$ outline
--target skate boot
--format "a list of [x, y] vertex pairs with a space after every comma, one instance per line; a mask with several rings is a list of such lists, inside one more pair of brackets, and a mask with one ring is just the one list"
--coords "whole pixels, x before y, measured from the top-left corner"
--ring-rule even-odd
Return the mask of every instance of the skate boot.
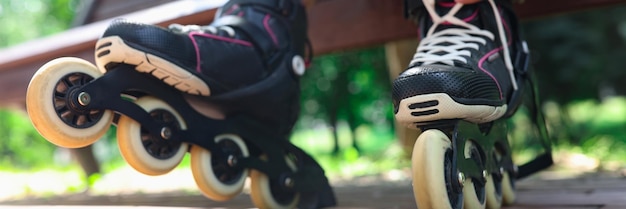
[[82, 147], [93, 143], [103, 135], [112, 123], [117, 125], [117, 138], [121, 154], [131, 167], [147, 175], [162, 175], [175, 168], [188, 151], [191, 156], [191, 167], [194, 179], [204, 195], [213, 200], [224, 201], [231, 199], [242, 191], [246, 177], [250, 179], [252, 200], [258, 208], [318, 208], [336, 205], [333, 192], [320, 165], [302, 150], [290, 143], [288, 138], [299, 113], [299, 77], [305, 72], [305, 59], [308, 40], [306, 14], [299, 0], [231, 0], [217, 11], [215, 21], [208, 26], [186, 25], [172, 25], [167, 28], [121, 20], [114, 20], [97, 42], [95, 54], [96, 66], [76, 58], [63, 58], [52, 61], [42, 67], [30, 81], [27, 99], [27, 106], [33, 122], [43, 136], [53, 143], [66, 147]]
[[[188, 94], [204, 96], [212, 96], [214, 101], [225, 103], [232, 109], [244, 109], [235, 106], [243, 102], [233, 101], [242, 98], [249, 100], [259, 94], [259, 88], [267, 88], [268, 83], [277, 82], [272, 76], [280, 66], [285, 65], [292, 70], [295, 77], [304, 74], [305, 65], [304, 60], [307, 41], [307, 24], [305, 12], [298, 1], [262, 1], [232, 0], [225, 5], [216, 13], [216, 20], [208, 26], [186, 25], [171, 24], [168, 29], [120, 20], [113, 22], [98, 41], [95, 54], [97, 65], [102, 72], [120, 63], [134, 65], [137, 71], [148, 73], [179, 90]], [[287, 122], [273, 122], [277, 125], [293, 124], [297, 116], [299, 88], [296, 81], [292, 86], [282, 85], [288, 89], [281, 93], [272, 93], [273, 97], [265, 95], [260, 99], [279, 105], [280, 111], [257, 111], [261, 118], [270, 118]], [[281, 127], [282, 132], [287, 134], [292, 127]], [[287, 115], [280, 113], [277, 117], [276, 112], [287, 112], [294, 113]]]
[[106, 71], [110, 64], [122, 63], [134, 65], [138, 71], [149, 73], [183, 92], [190, 94], [206, 96], [217, 95], [235, 91], [243, 91], [247, 88], [266, 79], [283, 62], [298, 64], [296, 73], [302, 74], [304, 69], [303, 60], [307, 38], [307, 25], [305, 12], [298, 1], [241, 1], [231, 0], [217, 12], [215, 21], [207, 26], [173, 24], [166, 28], [119, 20], [112, 23], [104, 33], [98, 42], [95, 54], [97, 66], [102, 70]]
[[413, 179], [414, 194], [419, 208], [498, 208], [504, 203], [514, 202], [513, 180], [519, 172], [512, 161], [505, 123], [500, 120], [513, 114], [519, 105], [527, 73], [528, 51], [525, 42], [521, 39], [517, 21], [510, 2], [503, 0], [486, 0], [475, 4], [465, 5], [452, 1], [426, 0], [421, 1], [406, 0], [407, 15], [417, 20], [421, 41], [409, 66], [393, 83], [393, 102], [396, 120], [410, 128], [422, 130], [415, 144], [412, 155]]
[[413, 5], [414, 9], [409, 12], [418, 20], [421, 41], [409, 66], [393, 83], [393, 97], [396, 119], [409, 126], [419, 123], [452, 119], [460, 119], [478, 123], [494, 121], [507, 113], [507, 109], [516, 109], [507, 103], [513, 100], [512, 95], [520, 88], [519, 75], [516, 75], [516, 67], [521, 68], [520, 63], [528, 53], [525, 42], [519, 37], [518, 24], [508, 2], [502, 0], [482, 2], [470, 5], [456, 4], [452, 1], [425, 0], [421, 5]]

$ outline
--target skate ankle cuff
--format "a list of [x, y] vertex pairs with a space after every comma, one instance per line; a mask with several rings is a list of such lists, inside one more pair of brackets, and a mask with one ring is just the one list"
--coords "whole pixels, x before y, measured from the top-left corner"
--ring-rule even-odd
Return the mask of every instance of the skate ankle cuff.
[[217, 26], [226, 25], [233, 28], [242, 33], [251, 41], [264, 56], [271, 56], [277, 48], [270, 37], [267, 32], [257, 26], [253, 23], [249, 21], [244, 18], [237, 16], [225, 16], [218, 19], [212, 24]]
[[238, 5], [242, 6], [247, 5], [256, 5], [261, 6], [276, 12], [283, 15], [288, 16], [292, 14], [292, 12], [297, 11], [297, 6], [299, 6], [299, 3], [297, 3], [293, 0], [267, 0], [263, 1], [255, 0], [229, 0], [222, 8], [229, 8], [234, 5]]

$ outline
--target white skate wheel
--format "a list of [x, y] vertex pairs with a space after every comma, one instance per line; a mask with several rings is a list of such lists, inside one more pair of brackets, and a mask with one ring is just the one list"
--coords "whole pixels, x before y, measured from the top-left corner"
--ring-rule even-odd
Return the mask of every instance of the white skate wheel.
[[451, 184], [446, 180], [455, 181], [458, 179], [446, 179], [445, 176], [458, 172], [450, 168], [453, 160], [451, 141], [441, 130], [431, 129], [425, 131], [419, 135], [415, 143], [412, 154], [412, 163], [413, 191], [418, 208], [449, 208], [458, 209], [463, 207], [463, 199], [461, 194], [456, 194], [453, 196], [448, 196], [448, 189], [453, 189], [446, 186]]
[[[463, 193], [464, 209], [484, 209], [486, 206], [486, 190], [484, 186], [480, 188], [475, 184], [471, 178], [465, 180], [463, 189]], [[465, 144], [464, 151], [464, 156], [466, 159], [479, 158], [480, 162], [484, 162], [481, 157], [474, 142], [471, 140], [467, 140]], [[472, 154], [477, 154], [473, 157]], [[471, 152], [475, 150], [477, 152]]]
[[501, 190], [502, 181], [494, 181], [494, 179], [492, 175], [488, 175], [485, 187], [486, 197], [487, 205], [486, 203], [486, 208], [491, 209], [497, 209], [501, 208], [502, 204], [502, 188]]
[[[151, 136], [141, 131], [141, 124], [129, 117], [122, 115], [119, 120], [117, 132], [118, 144], [121, 154], [127, 163], [136, 170], [147, 175], [160, 175], [165, 174], [174, 169], [182, 160], [188, 149], [188, 143], [180, 143], [178, 147], [145, 147], [148, 146], [157, 146], [149, 142]], [[174, 121], [161, 121], [168, 123], [177, 122], [180, 129], [185, 130], [186, 125], [183, 119], [174, 109], [164, 102], [152, 96], [147, 96], [136, 99], [135, 103], [148, 112], [163, 120], [176, 120]], [[148, 151], [151, 148], [158, 149], [157, 153]]]
[[301, 56], [297, 55], [293, 57], [292, 62], [292, 68], [295, 74], [299, 76], [305, 75], [304, 74], [306, 69], [306, 65], [303, 58]]
[[[231, 199], [241, 192], [244, 186], [245, 181], [248, 175], [248, 169], [244, 169], [240, 171], [232, 169], [229, 165], [221, 164], [215, 164], [214, 157], [210, 151], [199, 146], [192, 146], [191, 151], [191, 168], [194, 179], [198, 187], [203, 194], [210, 199], [218, 201], [225, 201]], [[229, 148], [226, 150], [236, 150], [235, 152], [229, 154], [238, 155], [235, 157], [246, 157], [250, 155], [244, 141], [238, 136], [230, 134], [216, 136], [215, 141], [220, 146], [226, 146], [222, 148]], [[225, 162], [222, 158], [220, 162]]]
[[[451, 166], [453, 159], [453, 152], [450, 139], [441, 130], [431, 129], [422, 133], [416, 141], [413, 152], [412, 161], [413, 183], [413, 190], [418, 208], [446, 208], [459, 209], [463, 208], [472, 209], [481, 209], [485, 208], [485, 192], [484, 188], [476, 188], [471, 178], [466, 179], [463, 177], [448, 179], [447, 176], [456, 176], [457, 171], [452, 169]], [[454, 194], [454, 196], [449, 196], [451, 182], [445, 181], [458, 181], [463, 180], [463, 190], [462, 194]], [[472, 158], [472, 151], [475, 146], [472, 141], [467, 140], [464, 150], [464, 158]]]
[[33, 76], [28, 86], [26, 97], [26, 105], [28, 114], [34, 126], [41, 135], [50, 142], [61, 147], [74, 148], [84, 147], [93, 143], [103, 136], [109, 128], [113, 117], [113, 112], [109, 110], [75, 111], [68, 107], [66, 100], [70, 89], [78, 87], [87, 83], [103, 74], [92, 64], [82, 59], [69, 57], [65, 57], [52, 60], [41, 67]]
[[515, 202], [516, 198], [515, 185], [515, 180], [511, 178], [508, 172], [504, 172], [502, 179], [502, 199], [503, 205], [511, 205]]
[[[299, 193], [294, 194], [290, 192], [280, 192], [272, 191], [272, 184], [277, 184], [276, 180], [271, 180], [267, 175], [261, 172], [251, 168], [250, 175], [251, 188], [250, 194], [254, 205], [261, 209], [291, 209], [295, 208], [299, 200]], [[288, 166], [293, 170], [291, 171], [296, 171], [297, 168], [293, 161], [287, 157], [285, 157], [286, 162]], [[287, 197], [275, 197], [274, 194], [283, 195], [287, 195]]]

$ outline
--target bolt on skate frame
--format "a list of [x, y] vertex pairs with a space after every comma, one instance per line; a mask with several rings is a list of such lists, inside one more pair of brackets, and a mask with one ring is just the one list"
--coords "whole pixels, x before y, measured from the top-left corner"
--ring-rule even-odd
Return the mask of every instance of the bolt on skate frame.
[[[102, 73], [92, 63], [76, 58], [58, 58], [41, 67], [32, 78], [27, 94], [27, 108], [30, 117], [37, 130], [49, 141], [59, 146], [72, 148], [88, 146], [103, 136], [111, 125], [117, 125], [117, 139], [121, 154], [131, 167], [147, 175], [160, 175], [169, 172], [178, 165], [186, 153], [190, 153], [192, 173], [199, 189], [207, 198], [218, 201], [226, 201], [241, 193], [246, 177], [251, 179], [251, 199], [258, 208], [317, 208], [335, 205], [335, 197], [323, 170], [312, 157], [288, 141], [288, 134], [277, 130], [289, 130], [291, 124], [286, 124], [287, 128], [268, 123], [254, 116], [258, 112], [274, 112], [282, 106], [269, 104], [253, 107], [267, 101], [268, 92], [246, 96], [244, 101], [239, 101], [234, 97], [213, 98], [185, 95], [157, 78], [135, 70], [133, 65], [119, 64]], [[189, 97], [229, 109], [224, 118], [213, 118], [203, 115], [188, 103]], [[289, 89], [279, 85], [296, 85], [297, 82], [277, 82], [269, 80], [258, 85], [259, 92], [275, 89]], [[285, 81], [284, 77], [291, 76], [289, 70], [277, 70], [273, 78]]]

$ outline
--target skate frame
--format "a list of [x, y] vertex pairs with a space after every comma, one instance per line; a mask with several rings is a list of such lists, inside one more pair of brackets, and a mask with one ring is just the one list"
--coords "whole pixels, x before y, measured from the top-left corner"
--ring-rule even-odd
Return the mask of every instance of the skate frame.
[[[232, 169], [255, 169], [267, 175], [272, 182], [278, 182], [283, 192], [300, 194], [300, 206], [317, 207], [325, 202], [334, 202], [334, 195], [322, 168], [314, 159], [299, 148], [290, 143], [286, 135], [277, 133], [274, 128], [257, 121], [245, 114], [236, 113], [227, 115], [225, 119], [214, 119], [206, 117], [198, 112], [186, 102], [183, 94], [152, 75], [136, 71], [132, 65], [121, 64], [109, 70], [102, 76], [73, 91], [69, 105], [88, 110], [101, 110], [108, 109], [116, 112], [116, 119], [120, 113], [135, 120], [156, 139], [153, 143], [172, 145], [187, 143], [204, 148], [210, 151], [212, 155], [218, 155], [220, 159], [232, 159], [214, 140], [216, 136], [227, 133], [240, 136], [245, 142], [251, 153], [249, 157], [238, 156], [233, 162]], [[129, 95], [133, 97], [148, 95], [156, 97], [164, 101], [178, 112], [188, 126], [185, 131], [155, 120], [147, 112], [123, 95]], [[89, 104], [79, 104], [78, 92], [92, 95]], [[287, 156], [297, 164], [296, 172], [292, 171], [286, 160]], [[162, 132], [165, 128], [171, 131], [168, 138], [163, 138]], [[262, 161], [261, 155], [265, 156]]]

